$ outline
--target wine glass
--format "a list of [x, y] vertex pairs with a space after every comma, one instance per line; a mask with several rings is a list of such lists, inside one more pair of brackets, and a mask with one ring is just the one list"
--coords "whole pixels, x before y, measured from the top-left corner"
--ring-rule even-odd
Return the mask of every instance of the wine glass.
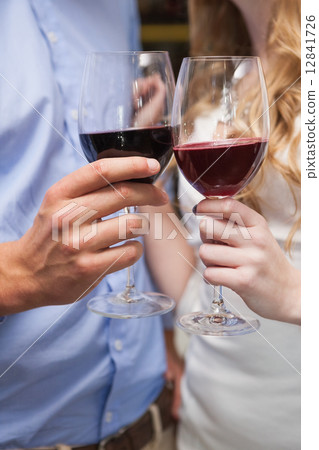
[[[174, 152], [178, 166], [188, 182], [199, 192], [207, 198], [222, 198], [238, 194], [252, 179], [258, 171], [264, 159], [268, 145], [269, 133], [269, 119], [267, 93], [261, 63], [259, 57], [210, 57], [203, 56], [185, 58], [182, 63], [176, 86], [172, 114], [172, 123]], [[228, 310], [224, 303], [222, 289], [214, 287], [215, 292], [210, 311], [187, 314], [181, 317], [178, 322], [179, 327], [191, 333], [204, 335], [227, 336], [239, 335], [253, 332], [261, 326], [257, 319], [238, 316]]]
[[[158, 159], [161, 167], [160, 173], [154, 176], [133, 181], [145, 183], [153, 183], [167, 166], [172, 155], [171, 112], [175, 84], [171, 64], [168, 53], [163, 51], [149, 52], [128, 51], [124, 52], [90, 53], [87, 57], [83, 77], [79, 110], [79, 133], [81, 145], [89, 162], [102, 158], [141, 156]], [[174, 300], [160, 293], [141, 293], [136, 289], [134, 279], [134, 270], [131, 266], [127, 271], [127, 286], [122, 292], [111, 292], [89, 299], [88, 308], [92, 311], [106, 317], [119, 318], [136, 318], [164, 314], [173, 309], [175, 305]], [[130, 208], [125, 208], [126, 213], [130, 212]]]

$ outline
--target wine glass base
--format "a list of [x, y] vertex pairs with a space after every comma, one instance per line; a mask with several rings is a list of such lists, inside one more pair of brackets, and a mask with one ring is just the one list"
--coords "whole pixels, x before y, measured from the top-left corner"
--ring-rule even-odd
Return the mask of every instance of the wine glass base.
[[158, 293], [151, 292], [145, 293], [141, 293], [135, 290], [133, 298], [128, 298], [126, 290], [122, 292], [111, 292], [107, 294], [95, 297], [89, 300], [87, 306], [90, 311], [105, 317], [121, 319], [141, 318], [165, 314], [172, 310], [175, 306], [175, 301], [168, 296]]
[[177, 322], [178, 327], [188, 333], [201, 335], [220, 336], [232, 336], [248, 334], [256, 331], [260, 327], [260, 323], [257, 319], [249, 317], [245, 318], [228, 313], [229, 312], [223, 313], [213, 314], [198, 312], [187, 314], [179, 318]]

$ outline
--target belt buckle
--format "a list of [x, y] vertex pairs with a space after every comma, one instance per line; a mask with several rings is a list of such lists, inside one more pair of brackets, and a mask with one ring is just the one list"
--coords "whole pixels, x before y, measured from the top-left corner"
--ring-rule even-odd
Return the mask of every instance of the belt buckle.
[[119, 437], [124, 434], [127, 429], [127, 427], [123, 427], [120, 429], [115, 433], [109, 436], [108, 436], [99, 442], [98, 446], [98, 450], [104, 450], [104, 449], [106, 445], [107, 444], [114, 439], [118, 438]]

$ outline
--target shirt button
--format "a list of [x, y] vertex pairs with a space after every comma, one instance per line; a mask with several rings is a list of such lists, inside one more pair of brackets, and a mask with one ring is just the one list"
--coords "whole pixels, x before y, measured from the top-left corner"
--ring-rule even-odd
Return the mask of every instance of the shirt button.
[[56, 43], [58, 39], [57, 38], [56, 34], [52, 31], [51, 31], [47, 33], [47, 36], [50, 42], [52, 43]]
[[107, 423], [110, 423], [112, 420], [112, 416], [113, 418], [112, 412], [108, 411], [106, 414], [106, 415], [105, 419]]
[[123, 347], [122, 341], [120, 340], [115, 340], [115, 341], [114, 345], [116, 350], [118, 351], [122, 351]]
[[76, 109], [72, 109], [71, 114], [72, 119], [76, 121], [78, 120], [78, 110]]

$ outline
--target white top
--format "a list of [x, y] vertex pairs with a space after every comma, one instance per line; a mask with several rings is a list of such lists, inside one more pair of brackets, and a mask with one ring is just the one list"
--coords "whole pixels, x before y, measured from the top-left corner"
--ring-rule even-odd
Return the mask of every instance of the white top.
[[[186, 357], [186, 370], [182, 385], [182, 396], [181, 421], [178, 436], [178, 450], [292, 450], [300, 448], [300, 327], [262, 318], [253, 313], [233, 291], [224, 288], [223, 293], [230, 309], [246, 315], [258, 317], [262, 326], [257, 332], [242, 336], [226, 337], [192, 336]], [[271, 230], [282, 248], [293, 223], [296, 219], [294, 201], [288, 186], [279, 174], [267, 169], [267, 173], [261, 193], [263, 199], [262, 212], [269, 224]], [[199, 275], [195, 274], [190, 282], [177, 314], [189, 312], [192, 304], [192, 311], [207, 310], [210, 301], [205, 284]], [[179, 195], [187, 191], [180, 199], [182, 207], [189, 211], [202, 197], [180, 176]], [[292, 263], [300, 268], [300, 233], [295, 233]], [[186, 223], [194, 230], [199, 225], [195, 218]], [[196, 246], [202, 241], [198, 240], [192, 241]]]

